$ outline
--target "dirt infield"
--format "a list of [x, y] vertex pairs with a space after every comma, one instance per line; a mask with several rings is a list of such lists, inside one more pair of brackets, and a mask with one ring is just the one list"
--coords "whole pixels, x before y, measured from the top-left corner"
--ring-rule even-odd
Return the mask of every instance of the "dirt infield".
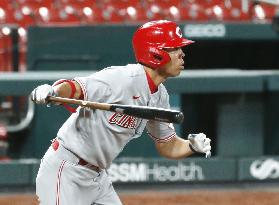
[[[170, 193], [164, 192], [150, 192], [128, 193], [121, 193], [120, 197], [124, 205], [185, 205], [279, 205], [279, 191], [238, 191], [194, 191], [192, 192], [180, 192], [178, 194], [174, 192]], [[4, 195], [0, 196], [0, 205], [36, 205], [37, 201], [35, 196], [30, 194], [18, 195], [9, 194], [11, 195]]]
[[210, 191], [205, 192], [195, 191], [197, 192], [173, 194], [165, 193], [150, 193], [142, 195], [125, 195], [121, 196], [122, 200], [125, 205], [143, 205], [141, 204], [148, 205], [164, 205], [162, 204], [171, 205], [279, 205], [279, 197], [278, 193], [272, 192], [231, 192], [233, 191], [228, 192], [224, 192]]

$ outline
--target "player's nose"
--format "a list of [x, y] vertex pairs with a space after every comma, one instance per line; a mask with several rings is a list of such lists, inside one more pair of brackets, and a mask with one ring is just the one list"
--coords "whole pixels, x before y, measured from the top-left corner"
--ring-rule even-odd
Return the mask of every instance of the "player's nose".
[[185, 54], [182, 50], [182, 58], [186, 57], [185, 56]]
[[181, 48], [179, 50], [179, 58], [184, 58], [185, 56], [185, 54]]

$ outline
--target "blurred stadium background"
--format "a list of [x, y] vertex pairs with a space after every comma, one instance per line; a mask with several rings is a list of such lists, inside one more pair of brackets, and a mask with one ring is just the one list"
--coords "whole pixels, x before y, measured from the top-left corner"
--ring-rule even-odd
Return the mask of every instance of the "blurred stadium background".
[[[109, 171], [117, 189], [122, 193], [123, 200], [129, 205], [146, 204], [221, 204], [225, 205], [236, 204], [278, 204], [279, 155], [279, 92], [279, 0], [273, 0], [45, 0], [0, 0], [0, 194], [0, 204], [35, 204], [34, 191], [36, 174], [40, 159], [69, 113], [61, 107], [48, 108], [32, 104], [27, 97], [31, 90], [39, 84], [52, 82], [58, 79], [86, 75], [107, 66], [131, 63], [135, 62], [131, 45], [131, 38], [137, 26], [147, 21], [161, 19], [169, 19], [178, 22], [187, 38], [197, 41], [191, 46], [186, 48], [185, 68], [180, 77], [169, 80], [166, 84], [170, 95], [173, 108], [183, 110], [185, 117], [184, 124], [175, 126], [179, 135], [185, 136], [189, 133], [204, 132], [212, 139], [213, 155], [209, 160], [197, 155], [181, 161], [166, 160], [159, 157], [151, 140], [145, 135], [131, 142], [111, 167]], [[151, 193], [160, 189], [169, 193], [160, 195]], [[245, 196], [244, 191], [256, 188], [256, 192]], [[194, 189], [193, 198], [183, 192]], [[224, 193], [232, 188], [241, 192]], [[14, 196], [10, 193], [22, 193], [30, 195]], [[216, 189], [224, 191], [220, 193], [207, 191]], [[126, 194], [128, 189], [132, 193], [130, 199]], [[143, 190], [151, 192], [146, 196], [142, 194]], [[30, 196], [33, 201], [24, 202]], [[179, 192], [186, 198], [179, 198]]]

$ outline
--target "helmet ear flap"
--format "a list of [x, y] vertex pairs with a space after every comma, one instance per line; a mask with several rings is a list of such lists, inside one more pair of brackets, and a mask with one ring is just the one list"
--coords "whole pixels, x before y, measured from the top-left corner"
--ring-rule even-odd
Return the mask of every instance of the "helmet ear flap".
[[164, 65], [170, 61], [171, 60], [169, 55], [166, 51], [158, 49], [158, 48], [153, 47], [149, 49], [149, 53], [151, 61], [149, 62], [154, 65], [155, 68], [160, 67]]

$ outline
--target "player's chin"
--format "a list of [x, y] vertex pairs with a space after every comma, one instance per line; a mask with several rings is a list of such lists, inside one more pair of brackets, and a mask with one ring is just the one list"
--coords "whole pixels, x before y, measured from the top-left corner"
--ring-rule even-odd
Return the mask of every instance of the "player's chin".
[[175, 73], [174, 71], [172, 74], [172, 77], [176, 77], [176, 76], [180, 75], [181, 71], [180, 69], [177, 69]]
[[178, 65], [178, 70], [179, 74], [183, 69], [184, 71], [184, 65], [180, 65], [179, 67]]
[[184, 68], [184, 66], [175, 66], [177, 67], [173, 67], [171, 68], [173, 69], [169, 70], [168, 75], [168, 77], [175, 77], [179, 75], [180, 75], [181, 72]]

